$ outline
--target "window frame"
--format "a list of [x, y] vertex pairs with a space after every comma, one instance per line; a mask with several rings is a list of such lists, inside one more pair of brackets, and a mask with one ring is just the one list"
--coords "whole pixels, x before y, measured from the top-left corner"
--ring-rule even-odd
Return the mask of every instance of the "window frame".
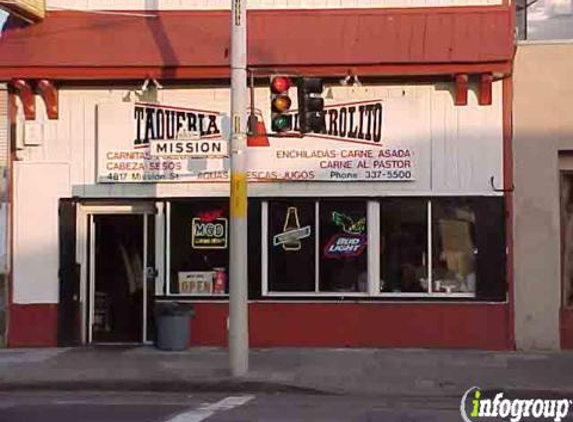
[[[189, 201], [178, 199], [180, 200], [169, 200], [165, 202], [165, 243], [166, 247], [165, 264], [165, 298], [170, 299], [196, 299], [219, 300], [229, 300], [229, 293], [191, 293], [180, 293], [172, 291], [172, 280], [171, 263], [172, 259], [171, 252], [171, 243], [172, 239], [171, 234], [172, 212], [172, 206], [173, 202], [181, 201], [182, 202], [189, 202]], [[193, 198], [198, 201], [190, 201], [194, 203], [197, 202], [205, 201], [205, 198]], [[219, 197], [216, 197], [207, 199], [211, 200], [225, 200], [225, 198]], [[226, 273], [227, 279], [226, 283], [229, 283], [229, 272]], [[227, 249], [229, 248], [229, 244], [227, 242]]]
[[[368, 282], [367, 291], [363, 292], [337, 292], [319, 291], [320, 273], [320, 223], [319, 219], [320, 203], [338, 199], [337, 198], [303, 198], [315, 203], [315, 290], [303, 292], [274, 291], [270, 290], [269, 269], [269, 203], [280, 198], [268, 198], [261, 199], [260, 207], [261, 215], [260, 225], [261, 241], [261, 295], [262, 299], [297, 298], [331, 298], [370, 299], [449, 299], [457, 300], [484, 301], [478, 297], [477, 285], [474, 292], [433, 292], [433, 241], [434, 237], [433, 228], [433, 201], [439, 201], [442, 197], [422, 197], [427, 207], [426, 227], [428, 232], [427, 245], [428, 292], [380, 292], [380, 277], [381, 271], [380, 250], [381, 209], [384, 198], [356, 198], [351, 200], [366, 202], [367, 218], [367, 236], [368, 242], [367, 255], [367, 278]], [[291, 199], [304, 199], [302, 198], [281, 198], [279, 200]], [[465, 197], [450, 197], [452, 198], [472, 198]], [[397, 199], [406, 197], [391, 197]], [[505, 299], [507, 302], [507, 293]]]
[[[314, 203], [315, 255], [314, 291], [299, 292], [277, 291], [269, 290], [269, 244], [269, 203], [271, 200], [264, 199], [261, 203], [261, 279], [262, 290], [261, 293], [262, 297], [331, 297], [335, 298], [343, 296], [345, 297], [366, 298], [371, 297], [370, 291], [372, 272], [370, 271], [372, 254], [370, 244], [368, 241], [367, 257], [368, 291], [364, 292], [338, 292], [320, 291], [320, 262], [321, 258], [320, 249], [320, 202], [324, 202], [336, 200], [335, 198], [303, 198]], [[357, 199], [356, 202], [366, 202], [367, 220], [370, 221], [370, 209], [368, 204], [373, 201], [362, 199]], [[367, 223], [367, 240], [371, 235], [369, 223]], [[296, 199], [294, 198], [280, 198], [283, 200]]]
[[[515, 24], [516, 42], [519, 44], [552, 44], [573, 43], [573, 33], [569, 36], [565, 38], [531, 38], [529, 35], [531, 27], [529, 17], [531, 5], [526, 7], [518, 3], [516, 13]], [[573, 10], [570, 17], [573, 21]]]
[[573, 309], [573, 301], [569, 304], [569, 298], [572, 294], [573, 286], [570, 285], [566, 277], [567, 276], [565, 266], [567, 261], [565, 256], [566, 236], [567, 238], [565, 216], [563, 199], [563, 185], [566, 183], [565, 178], [569, 176], [573, 177], [573, 160], [572, 160], [564, 154], [560, 154], [559, 159], [559, 195], [560, 227], [560, 281], [561, 305], [562, 309], [570, 310]]

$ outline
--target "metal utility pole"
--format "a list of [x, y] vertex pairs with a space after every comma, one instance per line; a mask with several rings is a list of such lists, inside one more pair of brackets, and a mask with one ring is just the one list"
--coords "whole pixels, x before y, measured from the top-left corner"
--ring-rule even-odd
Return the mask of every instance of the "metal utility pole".
[[245, 375], [248, 370], [248, 303], [247, 252], [248, 248], [247, 237], [247, 187], [246, 164], [247, 124], [247, 109], [248, 103], [247, 92], [247, 39], [246, 0], [232, 0], [231, 21], [231, 128], [230, 159], [231, 163], [230, 222], [229, 320], [229, 334], [228, 338], [230, 366], [232, 375], [237, 377]]

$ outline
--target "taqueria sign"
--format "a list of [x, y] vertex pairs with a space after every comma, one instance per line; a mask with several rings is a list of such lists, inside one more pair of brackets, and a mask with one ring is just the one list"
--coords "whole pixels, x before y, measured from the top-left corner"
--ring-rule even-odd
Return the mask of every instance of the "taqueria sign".
[[[247, 153], [249, 179], [253, 181], [385, 181], [404, 182], [416, 180], [421, 155], [420, 142], [427, 141], [425, 119], [415, 117], [427, 112], [422, 101], [401, 100], [406, 103], [404, 113], [395, 101], [376, 99], [360, 101], [327, 103], [324, 115], [324, 129], [322, 133], [315, 133], [299, 138], [279, 138], [266, 136], [270, 116], [258, 113], [259, 123], [255, 146], [249, 147]], [[136, 103], [127, 105], [106, 104], [98, 106], [98, 183], [135, 183], [158, 182], [223, 181], [229, 178], [228, 142], [229, 136], [229, 117], [223, 111], [229, 104], [223, 101], [218, 109], [210, 109], [199, 104], [195, 107]]]

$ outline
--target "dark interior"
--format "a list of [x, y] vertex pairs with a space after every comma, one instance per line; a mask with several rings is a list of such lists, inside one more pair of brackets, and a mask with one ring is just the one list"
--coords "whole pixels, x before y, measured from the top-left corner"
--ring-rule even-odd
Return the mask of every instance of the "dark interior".
[[93, 342], [142, 342], [143, 302], [143, 215], [94, 215], [96, 236], [95, 241], [95, 294], [93, 332]]

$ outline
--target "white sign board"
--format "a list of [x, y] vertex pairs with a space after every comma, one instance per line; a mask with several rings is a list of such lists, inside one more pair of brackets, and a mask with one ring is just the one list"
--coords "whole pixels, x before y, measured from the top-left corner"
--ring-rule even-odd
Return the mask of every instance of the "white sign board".
[[[429, 100], [412, 96], [394, 98], [374, 97], [370, 94], [365, 100], [326, 100], [323, 132], [308, 134], [301, 138], [280, 138], [267, 136], [266, 129], [270, 127], [270, 115], [258, 113], [258, 135], [247, 151], [248, 175], [250, 181], [367, 181], [408, 182], [427, 177], [430, 137]], [[222, 111], [229, 107], [223, 98], [218, 104], [208, 106], [219, 109], [210, 111], [200, 104], [189, 108], [170, 105], [129, 104], [126, 111], [119, 113], [111, 105], [101, 105], [99, 110], [98, 165], [98, 182], [155, 182], [222, 181], [229, 180], [229, 160], [224, 156], [228, 153], [229, 119]], [[295, 112], [292, 117], [296, 128], [298, 118]], [[369, 90], [376, 94], [376, 86]]]
[[224, 157], [228, 155], [228, 142], [223, 140], [208, 140], [196, 139], [194, 140], [178, 138], [172, 141], [158, 140], [154, 140], [150, 142], [150, 155], [153, 157], [168, 157], [182, 155], [191, 158], [196, 158], [215, 157], [219, 156]]
[[391, 128], [401, 121], [400, 108], [407, 112], [409, 108], [419, 108], [418, 101], [402, 100], [403, 104], [399, 105], [380, 99], [327, 104], [325, 109], [323, 133], [309, 134], [303, 138], [268, 138], [269, 147], [250, 148], [248, 158], [249, 178], [255, 180], [312, 181], [415, 181], [417, 164], [416, 141], [412, 136], [416, 131], [404, 126], [400, 132]]
[[185, 182], [199, 179], [201, 172], [223, 169], [228, 151], [228, 131], [223, 113], [215, 111], [142, 103], [128, 104], [105, 103], [98, 105], [98, 182], [107, 183]]

